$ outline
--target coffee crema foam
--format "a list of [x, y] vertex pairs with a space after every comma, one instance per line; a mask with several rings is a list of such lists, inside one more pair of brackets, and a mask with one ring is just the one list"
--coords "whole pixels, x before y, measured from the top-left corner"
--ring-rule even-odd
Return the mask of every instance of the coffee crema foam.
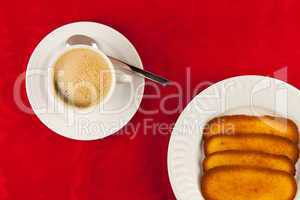
[[112, 84], [112, 73], [108, 63], [106, 61], [101, 55], [94, 51], [86, 48], [76, 48], [68, 51], [58, 58], [53, 67], [53, 80], [55, 93], [64, 101], [68, 104], [83, 108], [91, 106], [96, 104], [102, 101], [106, 96], [109, 92]]

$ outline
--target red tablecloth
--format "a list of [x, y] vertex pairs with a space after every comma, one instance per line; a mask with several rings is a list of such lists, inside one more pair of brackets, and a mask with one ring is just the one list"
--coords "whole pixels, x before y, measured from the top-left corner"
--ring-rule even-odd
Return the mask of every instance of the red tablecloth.
[[[64, 24], [76, 21], [89, 20], [110, 25], [126, 35], [133, 43], [139, 52], [146, 68], [176, 81], [183, 86], [185, 100], [183, 106], [190, 100], [188, 93], [199, 83], [205, 81], [215, 82], [228, 77], [245, 74], [257, 74], [274, 76], [285, 79], [293, 85], [300, 87], [299, 73], [300, 59], [300, 2], [296, 0], [277, 1], [267, 0], [254, 0], [250, 1], [230, 0], [209, 1], [201, 0], [171, 1], [149, 0], [123, 1], [55, 1], [18, 1], [11, 0], [0, 2], [0, 119], [0, 200], [32, 200], [36, 199], [51, 200], [91, 200], [95, 199], [162, 200], [175, 199], [168, 179], [167, 168], [167, 150], [171, 129], [165, 134], [149, 134], [142, 123], [144, 119], [152, 120], [152, 124], [166, 123], [171, 124], [176, 121], [182, 109], [172, 114], [166, 114], [161, 111], [156, 114], [148, 115], [137, 113], [131, 122], [142, 125], [138, 131], [127, 134], [116, 134], [102, 140], [87, 142], [80, 142], [65, 138], [54, 133], [43, 125], [35, 115], [23, 113], [14, 103], [13, 88], [17, 77], [26, 70], [28, 60], [34, 48], [47, 33]], [[148, 109], [158, 108], [162, 99], [144, 99], [141, 106]], [[177, 94], [176, 87], [161, 88], [162, 95]], [[167, 100], [169, 108], [173, 108], [179, 104], [175, 98]], [[186, 82], [185, 73], [187, 68], [191, 69], [191, 82]], [[22, 89], [22, 97], [28, 106], [24, 83]], [[156, 91], [148, 87], [144, 93], [150, 94]]]

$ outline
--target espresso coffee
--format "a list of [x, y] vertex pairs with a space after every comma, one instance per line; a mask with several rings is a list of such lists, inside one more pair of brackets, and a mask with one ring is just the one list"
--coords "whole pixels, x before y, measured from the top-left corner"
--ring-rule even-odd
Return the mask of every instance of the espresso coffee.
[[79, 107], [83, 108], [91, 106], [96, 104], [102, 101], [106, 96], [109, 92], [112, 84], [112, 72], [107, 62], [104, 57], [95, 51], [87, 48], [75, 48], [68, 51], [59, 57], [54, 64], [53, 69], [53, 77], [54, 91], [65, 103]]

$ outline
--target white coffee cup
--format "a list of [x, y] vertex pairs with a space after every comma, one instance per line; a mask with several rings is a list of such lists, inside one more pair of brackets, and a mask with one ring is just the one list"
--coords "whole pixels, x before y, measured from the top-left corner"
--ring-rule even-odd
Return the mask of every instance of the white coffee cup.
[[[58, 109], [58, 111], [64, 112], [65, 109], [70, 109], [82, 112], [93, 110], [96, 108], [100, 108], [99, 110], [101, 111], [105, 105], [111, 98], [115, 90], [117, 85], [120, 83], [130, 83], [132, 79], [131, 79], [130, 75], [124, 73], [116, 69], [110, 60], [102, 51], [95, 47], [93, 47], [86, 45], [73, 45], [67, 47], [54, 55], [50, 62], [48, 73], [48, 95], [49, 99], [48, 103], [50, 103], [54, 104], [54, 107]], [[71, 105], [66, 102], [59, 97], [58, 96], [54, 88], [53, 67], [54, 66], [56, 61], [63, 55], [68, 52], [73, 50], [75, 49], [87, 49], [96, 52], [106, 63], [110, 71], [111, 75], [111, 83], [109, 89], [109, 90], [105, 96], [99, 101], [95, 104], [84, 108], [75, 106], [76, 105]]]

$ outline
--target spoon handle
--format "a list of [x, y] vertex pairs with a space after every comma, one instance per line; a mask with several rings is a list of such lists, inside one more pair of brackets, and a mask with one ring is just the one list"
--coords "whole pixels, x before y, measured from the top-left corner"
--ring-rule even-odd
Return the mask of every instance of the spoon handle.
[[158, 83], [162, 85], [162, 86], [166, 86], [166, 85], [171, 82], [167, 79], [153, 73], [139, 68], [126, 63], [118, 59], [114, 58], [113, 58], [109, 56], [110, 59], [115, 60], [122, 63], [123, 64], [129, 67], [131, 71], [135, 72], [138, 75], [145, 78]]

